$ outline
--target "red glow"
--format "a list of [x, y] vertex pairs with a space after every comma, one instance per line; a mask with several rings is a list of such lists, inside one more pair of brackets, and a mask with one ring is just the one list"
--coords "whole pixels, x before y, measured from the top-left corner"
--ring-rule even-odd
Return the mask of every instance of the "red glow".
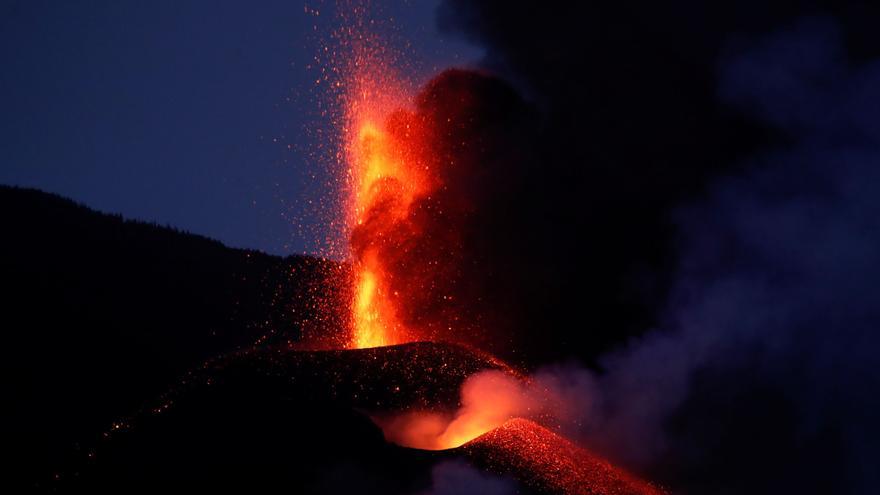
[[537, 415], [546, 404], [544, 398], [534, 393], [521, 378], [509, 373], [494, 370], [485, 371], [472, 375], [461, 385], [461, 407], [453, 414], [445, 414], [429, 411], [417, 411], [399, 415], [385, 421], [379, 421], [388, 440], [403, 446], [429, 450], [443, 450], [457, 447], [501, 425], [513, 417]]
[[360, 348], [399, 344], [418, 340], [419, 336], [401, 323], [398, 317], [398, 306], [403, 299], [391, 280], [392, 274], [384, 251], [388, 242], [400, 243], [418, 234], [410, 220], [410, 210], [415, 200], [429, 192], [431, 188], [431, 180], [420, 142], [422, 138], [421, 126], [412, 114], [398, 111], [389, 118], [378, 121], [356, 113], [349, 144], [353, 183], [352, 192], [352, 229], [351, 244], [355, 274], [354, 300], [352, 304], [353, 332], [351, 347]]
[[526, 484], [543, 491], [565, 494], [661, 495], [664, 491], [637, 478], [535, 422], [523, 419], [514, 419], [463, 446], [462, 450], [477, 462], [499, 473], [512, 475]]
[[411, 95], [395, 75], [391, 57], [378, 39], [359, 35], [357, 43], [350, 43], [353, 55], [347, 66], [343, 137], [348, 180], [346, 201], [354, 279], [353, 300], [351, 304], [352, 335], [349, 341], [349, 348], [365, 348], [398, 344], [419, 340], [410, 329], [403, 326], [398, 317], [399, 293], [392, 287], [387, 259], [382, 253], [383, 244], [413, 233], [404, 232], [413, 202], [428, 192], [431, 186], [426, 163], [422, 127], [412, 113], [399, 110], [410, 105]]

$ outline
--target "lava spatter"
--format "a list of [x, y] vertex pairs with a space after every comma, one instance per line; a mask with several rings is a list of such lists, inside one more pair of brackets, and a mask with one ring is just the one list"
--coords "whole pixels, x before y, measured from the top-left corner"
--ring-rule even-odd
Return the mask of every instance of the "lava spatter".
[[639, 479], [552, 431], [532, 421], [519, 418], [508, 421], [499, 427], [467, 443], [460, 449], [476, 462], [497, 473], [514, 475], [519, 481], [543, 492], [566, 494], [662, 495], [663, 490]]

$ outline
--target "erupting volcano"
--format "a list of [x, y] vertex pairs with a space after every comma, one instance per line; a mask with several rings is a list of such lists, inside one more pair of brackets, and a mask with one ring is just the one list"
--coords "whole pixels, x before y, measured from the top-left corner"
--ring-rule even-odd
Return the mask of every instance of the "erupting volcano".
[[[419, 90], [398, 75], [398, 63], [381, 39], [359, 26], [341, 31], [333, 73], [340, 78], [325, 85], [338, 106], [336, 163], [341, 206], [333, 224], [347, 227], [338, 242], [348, 259], [340, 263], [320, 259], [285, 269], [301, 295], [285, 302], [292, 330], [277, 330], [268, 323], [255, 343], [215, 357], [185, 375], [174, 388], [130, 418], [118, 420], [67, 474], [53, 478], [80, 487], [112, 487], [120, 464], [133, 469], [127, 476], [137, 480], [142, 462], [173, 470], [188, 463], [173, 458], [170, 450], [187, 459], [187, 448], [212, 461], [218, 452], [217, 439], [234, 438], [248, 455], [254, 450], [252, 426], [264, 425], [264, 416], [282, 416], [281, 427], [263, 434], [266, 439], [287, 433], [297, 440], [277, 442], [278, 453], [305, 439], [317, 458], [280, 473], [295, 478], [310, 476], [323, 465], [320, 459], [363, 456], [359, 461], [384, 472], [389, 486], [404, 478], [395, 463], [432, 466], [449, 459], [464, 459], [480, 469], [512, 478], [538, 493], [577, 494], [656, 494], [661, 492], [564, 437], [563, 426], [579, 417], [563, 391], [529, 373], [526, 365], [505, 362], [519, 353], [523, 335], [541, 330], [523, 321], [523, 300], [540, 307], [541, 280], [521, 275], [515, 247], [522, 235], [520, 219], [534, 213], [514, 208], [531, 187], [526, 174], [514, 173], [534, 151], [525, 139], [535, 128], [533, 111], [508, 84], [488, 74], [453, 68], [436, 75]], [[234, 424], [247, 426], [238, 438], [212, 422], [217, 411], [232, 411]], [[249, 485], [265, 464], [281, 457], [268, 454], [238, 474]], [[282, 299], [284, 285], [275, 274], [274, 299]], [[228, 487], [221, 477], [212, 476], [218, 486]], [[396, 487], [402, 493], [412, 487], [404, 484]], [[130, 434], [128, 441], [109, 441]]]
[[3, 493], [255, 493], [423, 495], [602, 495], [834, 493], [860, 495], [878, 492], [880, 288], [880, 2], [649, 2], [514, 2], [499, 0], [317, 0], [258, 2], [18, 1], [0, 3], [0, 88], [0, 289], [4, 387], [1, 426], [7, 458], [0, 466]]
[[[139, 479], [142, 464], [175, 473], [193, 457], [224, 463], [222, 447], [251, 456], [255, 437], [278, 440], [275, 450], [228, 475], [250, 488], [268, 463], [283, 461], [292, 444], [310, 446], [309, 460], [276, 471], [285, 484], [316, 476], [329, 462], [361, 462], [397, 493], [410, 493], [425, 480], [401, 465], [429, 470], [443, 461], [465, 459], [479, 469], [514, 479], [537, 493], [576, 494], [655, 494], [661, 492], [562, 436], [563, 426], [579, 417], [564, 392], [528, 373], [527, 366], [504, 362], [518, 353], [522, 335], [539, 330], [522, 322], [521, 301], [540, 302], [542, 287], [521, 274], [509, 249], [521, 235], [519, 219], [510, 207], [522, 202], [521, 195], [531, 187], [524, 175], [512, 173], [532, 151], [528, 142], [517, 138], [534, 130], [531, 109], [505, 82], [484, 73], [454, 69], [439, 73], [419, 90], [399, 77], [394, 59], [378, 37], [349, 28], [342, 31], [336, 80], [326, 85], [338, 105], [336, 161], [342, 206], [332, 224], [347, 226], [338, 242], [348, 259], [341, 263], [320, 259], [284, 270], [300, 295], [284, 303], [292, 330], [267, 329], [253, 344], [216, 357], [186, 374], [177, 386], [132, 417], [114, 422], [97, 447], [85, 452], [70, 471], [53, 479], [77, 487], [112, 487], [116, 477]], [[250, 427], [266, 427], [265, 416], [280, 417], [279, 426], [256, 435]], [[213, 471], [207, 477], [222, 489], [230, 489], [227, 481]], [[216, 424], [216, 410], [232, 415], [232, 423]], [[276, 282], [273, 299], [282, 298], [284, 283]], [[237, 436], [229, 432], [230, 424], [245, 429]], [[134, 470], [119, 476], [120, 465]]]
[[[436, 77], [416, 94], [396, 78], [392, 62], [377, 37], [359, 35], [345, 45], [352, 51], [343, 65], [342, 157], [346, 176], [343, 201], [351, 260], [350, 338], [343, 339], [348, 349], [389, 348], [413, 342], [451, 343], [466, 346], [458, 350], [482, 358], [494, 371], [483, 370], [460, 382], [461, 396], [456, 403], [435, 404], [433, 409], [410, 403], [397, 410], [374, 410], [373, 418], [391, 442], [420, 449], [461, 451], [492, 470], [517, 474], [522, 481], [540, 490], [555, 493], [660, 493], [657, 489], [630, 476], [535, 422], [557, 417], [554, 407], [566, 407], [545, 391], [536, 394], [525, 375], [481, 350], [488, 337], [503, 342], [500, 329], [486, 327], [500, 321], [492, 311], [505, 312], [484, 300], [486, 274], [476, 274], [481, 268], [481, 252], [469, 244], [468, 231], [482, 214], [474, 197], [504, 196], [497, 185], [506, 178], [490, 176], [479, 160], [495, 152], [487, 139], [468, 140], [483, 124], [477, 117], [494, 98], [508, 98], [507, 89], [485, 75], [453, 69]], [[422, 363], [412, 360], [388, 366], [419, 367]], [[491, 160], [505, 160], [504, 154], [495, 153]]]

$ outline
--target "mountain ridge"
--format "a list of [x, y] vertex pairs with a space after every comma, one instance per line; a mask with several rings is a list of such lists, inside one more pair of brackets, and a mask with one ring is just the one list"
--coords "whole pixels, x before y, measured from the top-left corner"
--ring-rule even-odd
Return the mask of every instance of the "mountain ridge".
[[206, 359], [272, 339], [279, 341], [298, 339], [306, 323], [320, 319], [313, 301], [333, 285], [324, 282], [338, 264], [305, 256], [278, 257], [251, 250], [225, 247], [221, 242], [179, 230], [99, 212], [61, 196], [32, 189], [0, 186], [0, 224], [4, 233], [0, 248], [0, 326], [5, 343], [2, 369], [10, 407], [4, 408], [2, 429], [17, 460], [2, 467], [6, 478], [25, 485], [117, 418], [129, 414], [164, 391], [169, 384]]

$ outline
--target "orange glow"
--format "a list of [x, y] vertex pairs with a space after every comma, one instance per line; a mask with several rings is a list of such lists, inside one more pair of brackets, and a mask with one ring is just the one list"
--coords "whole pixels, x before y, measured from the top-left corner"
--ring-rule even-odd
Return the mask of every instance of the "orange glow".
[[538, 415], [546, 402], [545, 398], [529, 388], [527, 383], [509, 373], [498, 371], [483, 371], [468, 378], [461, 387], [461, 408], [453, 415], [445, 415], [433, 412], [411, 412], [380, 422], [387, 439], [400, 445], [428, 450], [440, 450], [458, 447], [500, 426], [511, 418]]
[[352, 333], [349, 348], [365, 348], [400, 344], [417, 340], [411, 329], [405, 327], [398, 318], [398, 293], [392, 287], [387, 256], [382, 254], [391, 242], [402, 243], [412, 233], [406, 232], [412, 204], [429, 191], [428, 169], [425, 158], [424, 132], [414, 113], [401, 110], [409, 105], [411, 98], [405, 84], [396, 79], [388, 55], [382, 50], [365, 44], [356, 46], [345, 100], [346, 110], [346, 124], [344, 129], [345, 157], [348, 168], [347, 204], [354, 282], [352, 313]]
[[412, 341], [409, 334], [396, 318], [395, 299], [388, 283], [388, 272], [377, 250], [376, 242], [381, 242], [386, 231], [406, 218], [409, 209], [415, 197], [421, 193], [421, 179], [412, 166], [414, 157], [393, 140], [390, 133], [369, 119], [357, 125], [358, 132], [351, 147], [354, 184], [352, 188], [354, 219], [353, 232], [360, 230], [370, 237], [360, 248], [354, 250], [355, 282], [353, 309], [353, 337], [351, 347], [364, 348], [398, 344]]
[[380, 313], [376, 307], [377, 303], [376, 299], [377, 293], [376, 278], [375, 274], [365, 269], [360, 271], [355, 303], [355, 318], [357, 322], [357, 331], [355, 335], [354, 347], [359, 348], [378, 347], [388, 345], [384, 330], [384, 325], [380, 320]]

